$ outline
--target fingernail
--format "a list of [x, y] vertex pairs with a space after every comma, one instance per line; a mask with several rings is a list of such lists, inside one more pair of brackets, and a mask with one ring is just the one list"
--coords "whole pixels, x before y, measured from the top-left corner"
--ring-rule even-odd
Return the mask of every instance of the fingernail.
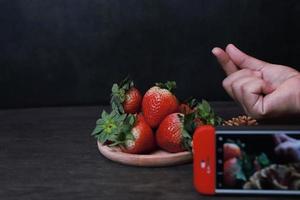
[[216, 46], [215, 48], [213, 48], [211, 52], [215, 55], [218, 55], [218, 50]]
[[236, 49], [236, 47], [232, 44], [231, 43], [226, 46], [226, 50], [231, 49]]

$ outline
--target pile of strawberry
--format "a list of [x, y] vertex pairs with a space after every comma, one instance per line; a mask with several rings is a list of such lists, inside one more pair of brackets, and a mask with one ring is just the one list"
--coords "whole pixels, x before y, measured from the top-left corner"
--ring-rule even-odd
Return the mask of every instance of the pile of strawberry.
[[112, 146], [119, 146], [123, 152], [136, 154], [149, 153], [159, 148], [171, 152], [179, 152], [191, 150], [192, 135], [197, 127], [206, 124], [217, 125], [221, 123], [221, 118], [215, 115], [208, 102], [204, 100], [200, 103], [193, 99], [187, 102], [180, 104], [176, 96], [172, 93], [176, 86], [175, 81], [169, 81], [165, 84], [159, 83], [152, 87], [142, 96], [141, 92], [135, 87], [132, 81], [127, 78], [119, 84], [113, 84], [112, 88], [111, 101], [112, 111], [109, 113], [103, 111], [100, 119], [97, 120], [95, 129], [92, 134], [100, 143]]
[[234, 141], [230, 140], [223, 144], [223, 153], [224, 159], [223, 170], [224, 174], [223, 179], [225, 186], [229, 188], [241, 187], [255, 172], [260, 170], [270, 165], [270, 161], [267, 155], [263, 152], [258, 155], [254, 155], [248, 154], [245, 150], [245, 144], [240, 141]]

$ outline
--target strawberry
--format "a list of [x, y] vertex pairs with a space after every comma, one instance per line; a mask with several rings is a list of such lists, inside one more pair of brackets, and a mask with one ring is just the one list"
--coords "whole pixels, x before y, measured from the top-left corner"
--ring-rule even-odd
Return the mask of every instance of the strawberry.
[[107, 144], [110, 146], [114, 146], [118, 145], [123, 152], [136, 154], [143, 153], [147, 153], [155, 149], [155, 140], [153, 132], [149, 125], [146, 122], [141, 114], [137, 115], [127, 114], [121, 114], [114, 110], [108, 115], [104, 110], [101, 117], [98, 121], [97, 119], [96, 127], [92, 134], [98, 141], [103, 144]]
[[138, 89], [137, 89], [134, 87], [133, 87], [126, 93], [126, 97], [124, 103], [123, 101], [123, 106], [125, 113], [129, 113], [133, 114], [139, 112], [142, 100], [142, 96]]
[[225, 161], [232, 158], [237, 157], [237, 158], [241, 156], [241, 151], [240, 147], [236, 144], [232, 143], [224, 143], [223, 145], [224, 159]]
[[199, 118], [195, 118], [194, 121], [196, 127], [201, 126], [206, 124]]
[[179, 106], [178, 111], [179, 109], [179, 113], [181, 113], [185, 115], [185, 114], [189, 114], [193, 112], [193, 110], [189, 105], [185, 103], [181, 103]]
[[130, 132], [132, 137], [127, 137], [123, 144], [121, 145], [121, 149], [123, 152], [135, 154], [146, 153], [148, 153], [155, 149], [155, 140], [153, 132], [149, 125], [147, 124], [142, 115], [138, 115], [137, 120]]
[[182, 102], [179, 106], [179, 112], [185, 115], [187, 114], [191, 114], [191, 113], [195, 112], [195, 108], [197, 104], [197, 100], [193, 98], [190, 98]]
[[134, 83], [127, 78], [126, 79], [122, 81], [119, 85], [117, 84], [113, 84], [112, 88], [111, 103], [113, 110], [117, 110], [121, 113], [129, 113], [133, 114], [139, 112], [141, 104], [142, 99], [142, 95], [138, 89], [134, 87]]
[[223, 170], [224, 176], [223, 174], [223, 179], [225, 186], [230, 187], [234, 187], [237, 183], [237, 173], [238, 175], [241, 171], [241, 167], [239, 163], [237, 158], [232, 158], [226, 161], [225, 162], [223, 166]]
[[185, 117], [183, 114], [179, 113], [175, 113], [168, 115], [161, 123], [156, 132], [156, 139], [158, 146], [165, 150], [169, 152], [180, 152], [191, 149], [191, 140], [192, 136], [188, 133], [190, 121], [189, 117]]
[[222, 121], [222, 119], [216, 115], [210, 105], [206, 100], [202, 100], [202, 102], [198, 102], [196, 99], [192, 98], [190, 98], [179, 105], [179, 112], [186, 115], [187, 114], [195, 113], [195, 118], [194, 120], [196, 124], [196, 126], [199, 126], [207, 124], [214, 125], [220, 125]]
[[177, 99], [171, 92], [172, 89], [176, 87], [176, 83], [174, 82], [166, 82], [168, 83], [164, 84], [159, 83], [155, 86], [149, 89], [145, 94], [142, 101], [142, 111], [144, 115], [146, 122], [153, 128], [157, 128], [161, 121], [168, 115], [172, 113], [177, 112], [178, 108], [178, 103]]

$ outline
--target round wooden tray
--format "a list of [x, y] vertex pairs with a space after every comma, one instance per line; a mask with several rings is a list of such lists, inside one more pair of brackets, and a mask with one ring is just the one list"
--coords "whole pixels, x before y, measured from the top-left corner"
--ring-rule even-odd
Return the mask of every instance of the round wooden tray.
[[182, 164], [191, 162], [193, 160], [193, 156], [191, 152], [185, 151], [186, 152], [173, 153], [169, 153], [165, 151], [161, 150], [159, 150], [155, 151], [150, 154], [130, 154], [122, 152], [121, 151], [118, 147], [108, 147], [107, 145], [103, 145], [99, 142], [97, 142], [98, 148], [101, 154], [107, 158], [111, 160], [122, 164], [135, 166], [150, 167], [155, 167], [170, 166]]

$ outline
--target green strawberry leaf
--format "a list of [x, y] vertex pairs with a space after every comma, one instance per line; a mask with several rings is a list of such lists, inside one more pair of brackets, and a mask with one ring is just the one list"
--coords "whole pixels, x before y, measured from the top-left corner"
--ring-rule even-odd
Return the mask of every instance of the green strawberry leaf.
[[116, 141], [108, 145], [110, 147], [118, 146], [123, 144], [123, 142], [121, 141]]
[[192, 108], [194, 108], [197, 104], [197, 100], [194, 98], [192, 99], [188, 102], [188, 105]]
[[215, 125], [219, 125], [221, 124], [223, 120], [218, 116], [215, 113], [208, 102], [206, 100], [202, 100], [202, 103], [198, 103], [198, 105], [196, 107], [196, 111], [197, 117], [199, 117], [204, 123], [205, 124]]
[[[108, 115], [108, 113], [104, 110], [101, 115], [101, 118], [106, 118]], [[97, 122], [97, 124], [98, 124], [98, 123]]]
[[114, 143], [112, 144], [118, 145], [125, 144], [126, 141], [131, 140], [135, 140], [135, 139], [132, 133], [132, 130], [135, 125], [136, 121], [136, 115], [129, 114], [125, 114], [126, 118], [120, 118], [124, 121], [123, 122], [120, 126], [120, 130], [119, 134], [115, 136]]
[[135, 140], [135, 138], [133, 134], [132, 133], [131, 131], [130, 134], [126, 134], [126, 138], [124, 139], [129, 140]]
[[208, 121], [208, 124], [215, 125], [215, 119], [214, 118], [210, 118]]
[[189, 107], [193, 109], [198, 103], [197, 99], [193, 98], [194, 97], [190, 97], [181, 102], [187, 104]]
[[173, 92], [174, 89], [176, 89], [176, 82], [174, 81], [168, 81], [165, 83], [156, 83], [155, 85], [163, 89], [166, 89], [170, 91], [171, 92]]
[[189, 133], [189, 132], [184, 129], [183, 128], [182, 134], [183, 138], [182, 145], [184, 148], [185, 149], [191, 151], [192, 149], [191, 147], [192, 137]]
[[125, 144], [126, 141], [135, 139], [132, 133], [132, 128], [134, 127], [136, 120], [136, 115], [128, 114], [120, 114], [118, 111], [114, 110], [109, 114], [105, 112], [107, 111], [103, 111], [101, 115], [101, 118], [97, 120], [96, 126], [91, 135], [95, 137], [99, 142], [103, 144], [109, 141], [111, 142], [110, 146], [113, 146]]
[[126, 99], [126, 94], [134, 85], [133, 81], [130, 80], [129, 77], [126, 77], [125, 79], [118, 84], [113, 84], [111, 91], [112, 91], [111, 96], [111, 100], [110, 102], [113, 110], [115, 110], [122, 114], [124, 113], [123, 103]]
[[242, 181], [246, 181], [247, 179], [243, 171], [241, 170], [239, 170], [236, 174], [235, 178], [238, 180]]
[[102, 127], [98, 125], [94, 128], [94, 129], [92, 133], [90, 134], [93, 136], [97, 134], [102, 131]]
[[120, 87], [126, 90], [126, 91], [130, 89], [130, 88], [134, 86], [134, 84], [129, 75], [127, 76], [119, 83]]
[[189, 132], [193, 133], [196, 127], [195, 123], [194, 119], [195, 121], [195, 113], [192, 113], [185, 115], [183, 119], [184, 129], [188, 131]]
[[136, 118], [134, 115], [128, 115], [128, 121], [129, 125], [133, 126], [135, 124]]
[[190, 151], [192, 150], [191, 146], [192, 138], [192, 134], [190, 133], [194, 133], [195, 126], [194, 121], [194, 115], [192, 112], [191, 114], [185, 115], [179, 114], [178, 116], [183, 126], [182, 127], [182, 144], [183, 148]]
[[109, 140], [109, 141], [113, 141], [120, 132], [124, 118], [127, 115], [121, 115], [117, 112], [114, 110], [109, 114], [105, 112], [107, 111], [103, 111], [101, 115], [101, 118], [96, 121], [96, 126], [91, 134], [93, 136], [103, 144], [104, 143]]
[[247, 178], [251, 177], [255, 171], [254, 161], [255, 157], [252, 155], [247, 154], [246, 152], [242, 151], [242, 158], [241, 162], [242, 160], [241, 166], [244, 173], [246, 177]]
[[211, 112], [211, 108], [209, 103], [205, 100], [202, 100], [202, 107], [204, 112], [206, 113], [210, 113]]
[[258, 162], [262, 168], [266, 167], [270, 165], [270, 161], [266, 154], [264, 153], [262, 153], [256, 158]]
[[118, 84], [114, 83], [116, 84], [113, 84], [112, 89], [112, 93], [117, 94], [119, 90], [119, 88]]

